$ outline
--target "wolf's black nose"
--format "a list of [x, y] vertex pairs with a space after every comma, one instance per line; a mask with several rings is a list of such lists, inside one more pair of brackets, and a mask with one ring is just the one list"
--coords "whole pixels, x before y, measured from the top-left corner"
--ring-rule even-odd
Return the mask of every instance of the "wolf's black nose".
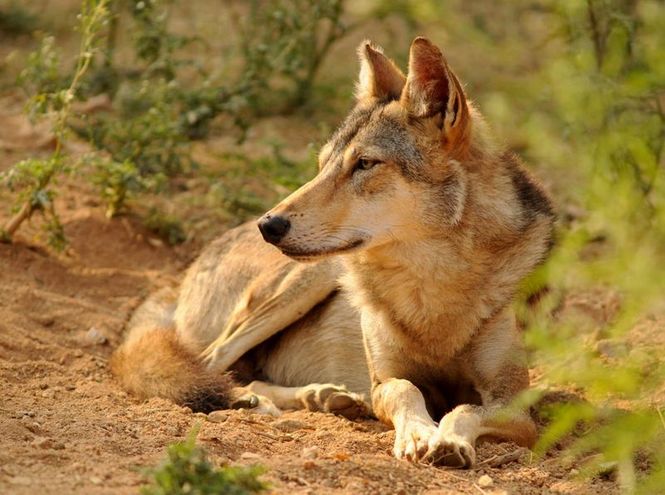
[[278, 244], [287, 233], [289, 230], [291, 225], [289, 220], [279, 216], [272, 216], [268, 215], [261, 218], [258, 223], [259, 230], [266, 241], [273, 244]]

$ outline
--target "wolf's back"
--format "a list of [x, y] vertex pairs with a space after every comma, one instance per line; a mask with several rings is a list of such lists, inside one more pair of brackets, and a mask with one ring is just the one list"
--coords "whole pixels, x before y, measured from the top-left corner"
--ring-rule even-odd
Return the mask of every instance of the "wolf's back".
[[178, 339], [173, 320], [173, 315], [177, 302], [177, 290], [166, 288], [153, 293], [136, 311], [129, 322], [125, 340], [111, 357], [111, 369], [125, 391], [142, 399], [159, 397], [173, 401], [178, 404], [188, 406], [197, 411], [207, 412], [212, 410], [228, 408], [228, 393], [233, 384], [227, 375], [208, 371], [199, 358], [186, 349]]

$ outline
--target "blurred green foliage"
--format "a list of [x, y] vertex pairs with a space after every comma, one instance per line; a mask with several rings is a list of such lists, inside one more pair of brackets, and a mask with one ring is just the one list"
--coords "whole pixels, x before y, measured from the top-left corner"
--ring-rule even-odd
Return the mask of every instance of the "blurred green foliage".
[[219, 468], [214, 467], [208, 459], [204, 449], [196, 444], [196, 436], [199, 428], [195, 428], [184, 442], [176, 443], [169, 446], [167, 452], [167, 458], [156, 468], [148, 471], [152, 482], [141, 489], [141, 495], [247, 495], [267, 490], [267, 485], [257, 478], [264, 471], [258, 467], [238, 467], [226, 466]]
[[[587, 401], [550, 405], [547, 412], [551, 421], [536, 450], [543, 452], [569, 434], [575, 433], [566, 454], [583, 467], [583, 474], [594, 475], [612, 468], [624, 492], [656, 493], [655, 487], [665, 486], [665, 425], [662, 414], [665, 377], [660, 331], [651, 315], [662, 312], [665, 292], [665, 180], [663, 176], [665, 136], [665, 7], [662, 2], [643, 0], [541, 1], [497, 5], [486, 3], [463, 6], [461, 2], [446, 2], [448, 15], [438, 17], [451, 35], [465, 35], [492, 61], [496, 87], [481, 95], [480, 106], [501, 134], [550, 177], [560, 212], [557, 246], [550, 260], [525, 284], [520, 314], [526, 325], [526, 341], [542, 380], [526, 400], [535, 403], [544, 390], [562, 388], [573, 391]], [[599, 299], [616, 293], [617, 311], [607, 310], [606, 321], [591, 321], [568, 309], [575, 296], [586, 292]], [[437, 18], [437, 6], [420, 4], [413, 15]], [[634, 331], [641, 327], [651, 345], [640, 344]], [[535, 308], [525, 302], [538, 290], [542, 294]]]
[[39, 26], [39, 21], [37, 16], [24, 8], [20, 1], [16, 0], [11, 0], [0, 7], [0, 35], [13, 36], [24, 35], [29, 34]]
[[275, 105], [274, 96], [266, 101], [266, 95], [279, 91], [282, 95], [281, 105], [290, 108], [299, 106], [306, 102], [310, 96], [316, 74], [326, 55], [334, 43], [344, 35], [349, 27], [342, 22], [343, 0], [276, 0], [267, 5], [265, 1], [251, 0], [249, 13], [244, 21], [239, 21], [241, 32], [241, 52], [246, 64], [241, 84], [254, 87], [253, 93], [259, 99], [258, 105], [264, 113]]
[[68, 122], [73, 112], [72, 107], [94, 58], [100, 39], [99, 34], [107, 19], [109, 0], [83, 0], [77, 24], [80, 37], [80, 45], [71, 74], [67, 77], [61, 77], [58, 71], [59, 57], [55, 50], [53, 37], [45, 37], [38, 50], [29, 57], [26, 69], [21, 73], [19, 80], [32, 89], [27, 105], [27, 112], [33, 118], [40, 118], [49, 115], [55, 142], [54, 151], [47, 158], [32, 158], [22, 161], [0, 176], [9, 189], [18, 193], [13, 215], [1, 230], [3, 240], [9, 240], [24, 221], [30, 219], [34, 212], [41, 212], [45, 220], [43, 225], [48, 237], [48, 243], [57, 250], [62, 250], [66, 242], [63, 228], [54, 205], [55, 185], [58, 176], [72, 171], [75, 167], [62, 148], [68, 137]]
[[144, 226], [164, 240], [170, 245], [175, 245], [183, 243], [188, 238], [179, 219], [154, 208], [151, 208], [144, 220]]
[[128, 199], [150, 188], [151, 183], [139, 173], [137, 166], [131, 160], [126, 160], [122, 162], [112, 161], [97, 158], [92, 160], [90, 165], [92, 169], [91, 180], [98, 187], [100, 195], [107, 206], [106, 215], [109, 219], [122, 211], [125, 206]]
[[[91, 176], [107, 206], [107, 215], [112, 216], [126, 209], [125, 201], [142, 191], [155, 191], [168, 185], [166, 178], [193, 172], [195, 165], [191, 152], [191, 141], [207, 136], [212, 118], [225, 115], [237, 125], [242, 140], [252, 121], [262, 115], [291, 111], [308, 100], [319, 67], [331, 47], [346, 31], [341, 21], [343, 0], [273, 0], [228, 7], [229, 15], [237, 17], [236, 52], [225, 54], [219, 67], [205, 67], [194, 45], [205, 46], [206, 42], [196, 35], [181, 35], [172, 29], [170, 22], [175, 0], [83, 0], [79, 17], [80, 49], [73, 71], [68, 70], [53, 36], [45, 36], [37, 50], [30, 54], [18, 81], [29, 96], [28, 114], [34, 118], [59, 114], [54, 130], [60, 143], [70, 129], [93, 145], [104, 158], [97, 161]], [[52, 198], [55, 192], [50, 181], [63, 171], [59, 144], [54, 167], [37, 182], [44, 183], [35, 189], [25, 180], [22, 195]], [[86, 102], [99, 93], [106, 93], [111, 99], [106, 107], [93, 112], [73, 108], [72, 101]], [[34, 208], [22, 209], [21, 216], [16, 216], [4, 229], [4, 239], [10, 238], [23, 220], [29, 218]], [[133, 56], [119, 60], [118, 52], [129, 43]], [[10, 173], [15, 175], [28, 167], [23, 166]], [[63, 231], [57, 237], [64, 240]]]
[[[244, 155], [235, 153], [227, 153], [223, 155], [226, 166], [224, 180], [213, 185], [211, 193], [223, 207], [241, 222], [257, 216], [263, 213], [288, 192], [295, 190], [314, 176], [317, 150], [314, 146], [310, 147], [308, 156], [305, 160], [297, 161], [287, 158], [283, 153], [281, 144], [275, 142], [271, 144], [271, 153], [255, 159], [251, 159]], [[260, 196], [253, 190], [257, 187], [251, 181], [272, 185], [268, 191], [264, 190]], [[253, 180], [248, 181], [249, 176]]]

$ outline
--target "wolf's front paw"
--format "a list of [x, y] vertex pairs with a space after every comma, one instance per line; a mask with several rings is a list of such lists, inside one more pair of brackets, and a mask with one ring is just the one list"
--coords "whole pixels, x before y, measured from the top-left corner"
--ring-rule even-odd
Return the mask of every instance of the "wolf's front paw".
[[429, 438], [428, 448], [423, 460], [428, 463], [442, 466], [446, 466], [458, 468], [471, 468], [475, 462], [476, 453], [474, 447], [465, 439], [457, 435], [439, 430]]
[[361, 395], [348, 391], [345, 387], [328, 384], [311, 384], [303, 389], [299, 394], [299, 398], [302, 402], [307, 410], [313, 411], [328, 412], [343, 416], [349, 419], [354, 419], [358, 417], [369, 415], [369, 408]]
[[396, 431], [396, 437], [393, 451], [396, 458], [401, 459], [405, 459], [414, 462], [422, 461], [429, 448], [429, 439], [438, 432], [434, 423], [430, 424], [418, 421], [410, 421]]

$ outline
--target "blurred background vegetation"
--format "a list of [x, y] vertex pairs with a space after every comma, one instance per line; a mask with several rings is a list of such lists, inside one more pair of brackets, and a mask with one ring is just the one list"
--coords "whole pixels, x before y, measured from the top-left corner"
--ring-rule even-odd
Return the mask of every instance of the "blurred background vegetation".
[[[537, 385], [536, 391], [523, 398], [548, 425], [538, 448], [541, 454], [554, 446], [565, 449], [562, 462], [575, 463], [582, 476], [614, 474], [625, 492], [656, 493], [665, 486], [664, 360], [665, 341], [665, 4], [656, 0], [518, 0], [510, 2], [447, 0], [320, 0], [180, 1], [176, 0], [0, 0], [0, 85], [5, 103], [21, 101], [29, 118], [45, 122], [53, 144], [19, 159], [0, 149], [3, 189], [0, 193], [7, 212], [1, 235], [9, 242], [29, 219], [45, 227], [45, 240], [58, 250], [66, 247], [66, 232], [58, 207], [72, 182], [85, 183], [108, 218], [123, 215], [139, 220], [169, 242], [201, 244], [224, 229], [253, 217], [315, 174], [315, 152], [350, 106], [357, 70], [355, 47], [364, 38], [374, 39], [404, 68], [411, 38], [425, 34], [440, 46], [501, 140], [524, 157], [554, 195], [559, 210], [558, 245], [550, 261], [525, 283], [519, 305]], [[542, 402], [544, 390], [568, 392], [576, 400]]]

